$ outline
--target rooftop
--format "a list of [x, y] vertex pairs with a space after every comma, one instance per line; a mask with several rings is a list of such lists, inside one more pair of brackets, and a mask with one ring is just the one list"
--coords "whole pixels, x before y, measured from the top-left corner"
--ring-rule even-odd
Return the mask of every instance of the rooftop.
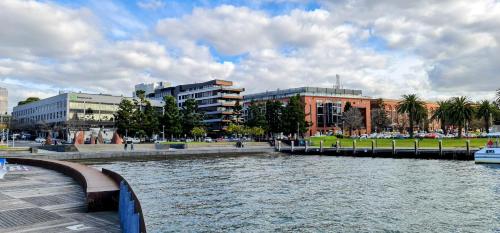
[[244, 99], [248, 100], [255, 99], [270, 99], [287, 97], [292, 96], [298, 94], [302, 96], [327, 96], [350, 97], [362, 97], [362, 90], [347, 89], [333, 88], [311, 87], [298, 87], [300, 88], [280, 89], [273, 91], [268, 91], [252, 94], [245, 95]]

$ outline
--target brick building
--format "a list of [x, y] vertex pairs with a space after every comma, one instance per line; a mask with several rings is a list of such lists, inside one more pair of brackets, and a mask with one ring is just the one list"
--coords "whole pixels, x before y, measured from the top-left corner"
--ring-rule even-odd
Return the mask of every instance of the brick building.
[[249, 106], [252, 101], [259, 103], [264, 103], [268, 100], [274, 100], [282, 102], [286, 106], [291, 96], [300, 95], [302, 100], [305, 104], [306, 121], [313, 123], [308, 129], [306, 136], [310, 136], [324, 134], [340, 132], [342, 130], [344, 123], [342, 119], [342, 114], [346, 103], [350, 102], [353, 107], [359, 109], [363, 118], [363, 125], [360, 130], [356, 130], [354, 133], [368, 134], [371, 133], [371, 98], [363, 96], [361, 90], [357, 90], [333, 88], [305, 87], [296, 88], [281, 90], [263, 92], [244, 96], [244, 105], [245, 109]]
[[[409, 123], [407, 114], [401, 114], [397, 113], [397, 109], [398, 103], [402, 100], [388, 99], [382, 99], [387, 115], [390, 121], [390, 126], [389, 128], [393, 131], [397, 131], [406, 132], [406, 130], [409, 126]], [[428, 113], [428, 128], [429, 132], [431, 132], [440, 129], [440, 122], [437, 120], [431, 120], [432, 114], [439, 107], [438, 103], [427, 101], [425, 103]], [[371, 108], [372, 114], [378, 107], [377, 101], [380, 99], [371, 99]], [[424, 124], [419, 125], [415, 125], [415, 130], [423, 130], [427, 127]]]

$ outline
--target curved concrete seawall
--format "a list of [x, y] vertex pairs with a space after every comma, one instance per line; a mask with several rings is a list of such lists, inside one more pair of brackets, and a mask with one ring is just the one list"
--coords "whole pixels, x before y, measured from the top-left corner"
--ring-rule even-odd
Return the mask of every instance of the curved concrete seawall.
[[139, 232], [143, 233], [147, 232], [141, 205], [140, 202], [135, 193], [126, 179], [125, 179], [119, 174], [113, 171], [106, 169], [102, 168], [102, 173], [107, 175], [113, 179], [116, 183], [119, 183], [124, 182], [127, 187], [128, 185], [128, 188], [131, 194], [132, 198], [134, 202], [134, 209], [137, 214], [138, 214], [139, 218]]

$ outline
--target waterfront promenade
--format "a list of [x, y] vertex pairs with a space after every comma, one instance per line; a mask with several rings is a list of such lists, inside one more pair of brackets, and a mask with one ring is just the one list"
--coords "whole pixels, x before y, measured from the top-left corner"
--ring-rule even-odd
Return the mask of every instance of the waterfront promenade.
[[119, 222], [118, 213], [114, 211], [94, 212], [87, 212], [86, 196], [81, 186], [71, 178], [55, 171], [37, 167], [23, 165], [7, 164], [8, 171], [4, 178], [0, 180], [0, 232], [108, 232], [121, 232]]

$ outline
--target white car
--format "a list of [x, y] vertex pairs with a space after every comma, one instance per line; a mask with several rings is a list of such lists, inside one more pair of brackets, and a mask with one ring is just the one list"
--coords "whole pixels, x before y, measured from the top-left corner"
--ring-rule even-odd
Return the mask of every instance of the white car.
[[131, 142], [136, 144], [140, 143], [140, 139], [138, 138], [127, 137], [126, 139], [125, 137], [125, 141], [127, 142]]
[[207, 143], [213, 142], [212, 138], [210, 137], [206, 137], [204, 140], [204, 142], [209, 142]]
[[45, 143], [46, 141], [46, 139], [45, 138], [37, 137], [35, 140], [35, 142], [40, 143]]

